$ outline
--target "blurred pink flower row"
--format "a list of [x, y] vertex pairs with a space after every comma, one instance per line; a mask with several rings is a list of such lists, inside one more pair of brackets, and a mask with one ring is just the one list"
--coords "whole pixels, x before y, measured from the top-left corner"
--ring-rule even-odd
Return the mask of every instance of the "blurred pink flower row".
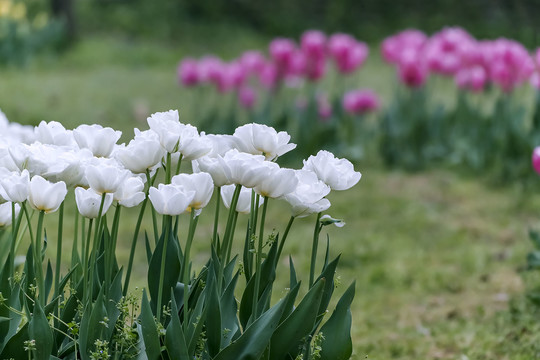
[[492, 40], [478, 40], [461, 28], [449, 26], [429, 37], [424, 33], [418, 30], [406, 30], [385, 39], [381, 46], [381, 52], [384, 60], [396, 66], [398, 75], [401, 82], [410, 87], [419, 87], [423, 85], [430, 74], [435, 74], [454, 78], [456, 85], [460, 88], [478, 92], [482, 91], [489, 84], [493, 84], [499, 87], [503, 92], [510, 92], [518, 86], [529, 80], [534, 87], [539, 88], [540, 84], [538, 72], [540, 56], [539, 50], [534, 56], [521, 44], [515, 41], [503, 38]]
[[[361, 68], [368, 56], [369, 50], [368, 46], [364, 43], [347, 34], [339, 33], [328, 36], [321, 31], [311, 30], [305, 32], [301, 37], [299, 43], [287, 38], [277, 38], [271, 41], [268, 47], [268, 56], [257, 50], [247, 50], [236, 59], [227, 62], [215, 56], [206, 56], [199, 59], [186, 58], [181, 61], [178, 68], [178, 77], [181, 84], [187, 87], [192, 87], [203, 84], [211, 84], [221, 93], [236, 92], [239, 102], [244, 108], [251, 109], [255, 106], [258, 95], [257, 89], [261, 88], [271, 93], [277, 91], [284, 83], [293, 84], [304, 81], [315, 83], [324, 78], [329, 68], [328, 64], [332, 63], [337, 72], [344, 76], [350, 75]], [[373, 100], [374, 93], [370, 91], [360, 91], [356, 90], [342, 98], [345, 111], [356, 114], [376, 109], [378, 105], [378, 99]], [[331, 106], [325, 94], [320, 94], [318, 97], [319, 113], [323, 119], [331, 115]], [[365, 93], [369, 98], [359, 101], [365, 104], [361, 106], [352, 105], [351, 98], [361, 98]], [[367, 102], [372, 106], [364, 106]], [[349, 100], [344, 99], [348, 96]]]

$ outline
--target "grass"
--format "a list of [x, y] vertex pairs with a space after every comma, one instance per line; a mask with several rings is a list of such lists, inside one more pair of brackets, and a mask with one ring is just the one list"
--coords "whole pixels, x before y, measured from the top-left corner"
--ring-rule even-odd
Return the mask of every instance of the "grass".
[[[356, 164], [364, 176], [354, 190], [332, 194], [330, 214], [347, 222], [346, 227], [325, 229], [330, 235], [332, 255], [343, 254], [337, 276], [341, 283], [337, 290], [340, 294], [352, 280], [356, 280], [357, 295], [353, 307], [354, 359], [540, 359], [540, 327], [537, 322], [539, 312], [525, 299], [524, 290], [539, 282], [538, 275], [518, 272], [525, 262], [526, 253], [532, 249], [527, 240], [527, 229], [539, 224], [540, 199], [513, 186], [496, 188], [486, 185], [486, 181], [444, 169], [412, 174], [384, 169], [374, 161]], [[196, 39], [180, 48], [154, 43], [139, 44], [123, 40], [89, 38], [61, 57], [41, 57], [24, 69], [4, 69], [0, 86], [0, 106], [11, 120], [34, 125], [41, 120], [58, 120], [70, 128], [82, 123], [99, 123], [124, 130], [123, 140], [129, 139], [133, 127], [146, 128], [145, 119], [150, 112], [179, 108], [183, 121], [197, 123], [192, 117], [197, 107], [204, 107], [204, 101], [176, 85], [175, 68], [178, 58], [193, 53], [202, 54], [206, 51], [201, 42]], [[284, 251], [293, 254], [297, 266], [303, 274], [307, 273], [313, 218], [296, 221]], [[387, 102], [393, 93], [393, 73], [376, 58], [370, 60], [358, 78], [360, 86], [373, 87]], [[203, 213], [194, 249], [195, 261], [202, 262], [207, 255], [213, 210], [212, 205]], [[276, 201], [270, 204], [267, 229], [283, 231], [288, 215], [285, 205]], [[120, 230], [119, 259], [125, 264], [133, 225], [125, 220]], [[258, 44], [257, 36], [243, 35], [241, 44], [219, 44], [221, 52], [230, 55], [243, 49], [242, 44]], [[144, 286], [146, 281], [145, 265], [135, 268], [133, 285]], [[451, 104], [451, 89], [443, 84], [437, 97]], [[137, 264], [146, 264], [142, 241], [138, 246]], [[55, 220], [53, 215], [48, 221], [52, 234]], [[53, 240], [48, 250], [51, 257], [55, 245]]]

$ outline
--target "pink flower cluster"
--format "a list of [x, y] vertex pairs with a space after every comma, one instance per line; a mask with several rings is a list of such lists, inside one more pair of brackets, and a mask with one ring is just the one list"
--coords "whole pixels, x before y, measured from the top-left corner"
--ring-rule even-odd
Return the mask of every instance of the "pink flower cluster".
[[338, 33], [328, 37], [323, 32], [315, 30], [305, 31], [301, 38], [299, 44], [289, 38], [277, 38], [271, 41], [268, 48], [268, 57], [259, 51], [251, 50], [244, 52], [239, 58], [226, 62], [214, 56], [207, 56], [200, 59], [188, 58], [183, 59], [178, 67], [178, 79], [183, 86], [190, 87], [202, 84], [213, 84], [220, 93], [236, 92], [241, 105], [247, 108], [253, 107], [256, 101], [257, 94], [254, 88], [259, 87], [269, 90], [277, 89], [283, 82], [290, 81], [305, 80], [315, 82], [323, 78], [327, 72], [327, 63], [332, 62], [339, 73], [345, 75], [350, 74], [359, 69], [364, 63], [369, 53], [368, 45], [349, 35]]
[[379, 99], [377, 95], [371, 90], [354, 90], [346, 93], [343, 98], [343, 106], [344, 110], [348, 113], [357, 115], [362, 114], [376, 110], [379, 108]]
[[537, 65], [525, 47], [520, 43], [502, 38], [494, 40], [477, 40], [463, 29], [455, 27], [448, 27], [429, 37], [417, 30], [406, 30], [384, 40], [381, 49], [383, 58], [397, 67], [398, 76], [401, 82], [410, 87], [419, 87], [424, 84], [430, 73], [453, 77], [458, 87], [477, 92], [482, 91], [488, 83], [495, 84], [506, 92], [510, 92], [515, 88], [531, 78], [536, 69]]

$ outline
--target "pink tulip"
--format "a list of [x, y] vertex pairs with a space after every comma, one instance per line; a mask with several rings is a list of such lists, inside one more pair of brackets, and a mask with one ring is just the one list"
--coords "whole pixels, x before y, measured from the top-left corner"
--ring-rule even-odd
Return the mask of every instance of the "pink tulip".
[[259, 74], [263, 70], [266, 63], [266, 60], [264, 56], [260, 51], [251, 50], [243, 53], [239, 60], [240, 64], [245, 68], [246, 73], [255, 75]]
[[178, 69], [178, 77], [181, 84], [187, 87], [198, 85], [200, 80], [198, 68], [198, 64], [196, 60], [191, 58], [186, 58], [179, 64]]
[[429, 73], [427, 67], [420, 54], [411, 50], [412, 51], [405, 51], [402, 55], [399, 63], [398, 64], [398, 77], [402, 83], [409, 87], [416, 88], [420, 87], [424, 84], [427, 79]]
[[465, 30], [457, 27], [445, 28], [441, 31], [433, 35], [427, 42], [424, 49], [425, 57], [430, 71], [444, 75], [453, 75], [458, 72], [462, 65], [462, 55], [468, 51], [475, 41], [473, 37], [468, 34]]
[[252, 87], [246, 86], [244, 86], [239, 89], [238, 94], [238, 99], [241, 106], [246, 109], [252, 109], [254, 106], [256, 102], [256, 94]]
[[277, 68], [275, 64], [271, 63], [266, 63], [259, 75], [259, 81], [265, 88], [269, 90], [274, 89], [277, 85], [279, 81], [279, 76]]
[[379, 108], [379, 100], [377, 95], [371, 90], [354, 90], [346, 93], [343, 98], [342, 104], [345, 111], [350, 114], [362, 114], [373, 111]]
[[269, 51], [271, 58], [275, 64], [280, 75], [285, 75], [289, 70], [294, 54], [296, 50], [296, 46], [293, 40], [284, 38], [277, 38], [272, 40], [269, 46]]
[[392, 63], [398, 63], [404, 51], [419, 51], [423, 47], [427, 40], [427, 37], [424, 33], [417, 30], [408, 29], [385, 39], [381, 46], [381, 52], [385, 61]]
[[540, 75], [538, 72], [534, 72], [531, 76], [529, 81], [532, 87], [537, 90], [540, 90]]
[[311, 30], [304, 32], [301, 38], [301, 49], [307, 58], [312, 59], [318, 59], [324, 58], [325, 54], [326, 42], [326, 37], [324, 33], [320, 31], [316, 30]]
[[356, 41], [351, 35], [337, 33], [331, 36], [328, 43], [328, 50], [336, 65], [339, 71], [344, 74], [352, 73], [362, 65], [368, 56], [369, 50], [365, 43]]
[[534, 149], [532, 156], [532, 164], [535, 171], [539, 174], [540, 174], [540, 146]]
[[529, 79], [535, 69], [535, 64], [533, 59], [523, 45], [514, 41], [506, 39], [497, 39], [491, 43], [491, 50], [489, 60], [489, 76], [491, 81], [499, 86], [504, 92], [511, 92], [516, 87]]

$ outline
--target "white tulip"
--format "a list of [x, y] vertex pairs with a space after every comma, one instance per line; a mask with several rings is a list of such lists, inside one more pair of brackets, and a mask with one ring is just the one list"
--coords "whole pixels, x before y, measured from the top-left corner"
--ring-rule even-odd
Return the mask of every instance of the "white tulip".
[[315, 173], [305, 170], [296, 170], [295, 173], [298, 180], [298, 185], [294, 191], [284, 196], [284, 200], [288, 202], [291, 207], [292, 216], [300, 218], [314, 213], [318, 213], [327, 210], [331, 205], [329, 200], [324, 198], [331, 191], [330, 187], [318, 179]]
[[67, 193], [67, 188], [64, 182], [53, 183], [46, 180], [43, 177], [35, 175], [30, 181], [28, 201], [33, 209], [50, 213], [56, 211], [64, 200]]
[[[236, 208], [237, 212], [246, 214], [251, 211], [251, 199], [253, 191], [250, 189], [243, 187], [241, 188]], [[221, 188], [221, 195], [223, 202], [224, 206], [229, 209], [231, 205], [236, 185], [226, 185]], [[259, 208], [264, 202], [264, 198], [260, 198], [259, 203]]]
[[177, 152], [182, 137], [191, 137], [198, 136], [198, 132], [196, 128], [190, 125], [186, 125], [179, 122], [178, 110], [171, 110], [167, 112], [160, 112], [152, 114], [147, 120], [150, 129], [156, 133], [163, 148], [169, 153]]
[[73, 147], [77, 146], [72, 131], [66, 130], [62, 124], [58, 122], [54, 121], [49, 122], [41, 121], [39, 125], [34, 128], [35, 138], [38, 141], [44, 144], [48, 144]]
[[171, 179], [171, 183], [182, 188], [187, 192], [196, 192], [188, 207], [188, 211], [193, 211], [195, 216], [198, 216], [202, 210], [209, 202], [212, 196], [214, 188], [214, 184], [210, 174], [202, 172], [203, 173], [187, 174], [180, 174], [175, 176]]
[[266, 162], [266, 166], [270, 169], [269, 174], [260, 181], [254, 188], [255, 192], [264, 197], [275, 198], [284, 196], [294, 191], [298, 183], [298, 180], [293, 169], [283, 169], [274, 163]]
[[122, 133], [109, 127], [104, 128], [100, 125], [96, 124], [90, 125], [83, 124], [74, 129], [73, 133], [75, 140], [80, 148], [86, 148], [92, 151], [93, 155], [97, 157], [108, 157], [111, 153], [116, 143], [119, 139]]
[[[8, 226], [12, 224], [12, 203], [10, 202], [6, 202], [2, 204], [0, 204], [0, 227]], [[17, 217], [20, 211], [20, 206], [19, 204], [15, 204], [15, 217]]]
[[197, 134], [196, 136], [182, 136], [179, 143], [178, 150], [183, 156], [183, 159], [190, 161], [201, 157], [209, 153], [212, 149], [213, 144], [210, 140], [205, 137], [202, 137]]
[[338, 159], [331, 153], [321, 149], [316, 156], [310, 156], [304, 163], [303, 169], [306, 170], [313, 171], [319, 179], [328, 185], [333, 190], [345, 190], [350, 188], [356, 184], [361, 178], [361, 172], [355, 172], [352, 163], [346, 159]]
[[148, 139], [140, 138], [134, 138], [127, 146], [119, 147], [114, 153], [114, 157], [126, 168], [130, 170], [134, 173], [143, 173], [159, 164], [165, 153], [165, 152], [161, 145], [158, 141], [147, 138]]
[[206, 138], [211, 141], [212, 145], [212, 151], [207, 155], [212, 156], [218, 156], [218, 155], [222, 156], [228, 151], [237, 147], [235, 138], [231, 135], [227, 135], [219, 134], [220, 135], [212, 134], [207, 134], [201, 133], [201, 136]]
[[114, 200], [124, 207], [132, 207], [136, 206], [142, 202], [145, 198], [144, 189], [144, 181], [139, 177], [135, 176], [133, 177], [129, 177], [125, 179], [118, 190], [114, 194]]
[[263, 181], [267, 177], [268, 177], [271, 171], [270, 167], [266, 166], [265, 158], [261, 155], [256, 155], [240, 152], [235, 149], [229, 151], [224, 155], [223, 159], [229, 168], [230, 172], [230, 184], [240, 184], [248, 188], [252, 188]]
[[113, 193], [118, 191], [125, 179], [131, 175], [129, 171], [116, 166], [108, 165], [103, 165], [99, 166], [93, 165], [88, 165], [85, 173], [89, 186], [98, 193]]
[[[102, 200], [102, 196], [91, 189], [85, 189], [81, 187], [77, 187], [75, 190], [75, 197], [78, 210], [81, 215], [87, 218], [93, 219], [98, 217], [101, 204]], [[112, 204], [113, 198], [113, 194], [106, 194], [103, 202], [102, 215], [106, 214]]]
[[11, 173], [9, 176], [3, 177], [0, 180], [0, 186], [2, 187], [2, 191], [0, 194], [3, 197], [7, 200], [17, 203], [21, 203], [26, 200], [28, 196], [30, 179], [29, 173], [27, 170], [23, 170], [20, 174], [16, 172]]
[[152, 187], [149, 190], [149, 198], [155, 210], [161, 214], [174, 216], [179, 215], [186, 211], [195, 195], [195, 191], [188, 191], [178, 186], [170, 184], [169, 185], [159, 184], [158, 188]]
[[290, 143], [290, 135], [284, 131], [278, 132], [274, 129], [265, 125], [252, 123], [254, 124], [247, 124], [237, 128], [233, 135], [236, 141], [239, 150], [245, 152], [256, 155], [264, 155], [267, 160], [274, 160], [278, 157], [292, 150], [296, 147], [296, 144]]
[[220, 187], [226, 185], [231, 184], [231, 170], [227, 163], [220, 154], [213, 157], [209, 156], [205, 156], [192, 161], [192, 167], [194, 172], [204, 172], [209, 173], [212, 177], [215, 186]]

